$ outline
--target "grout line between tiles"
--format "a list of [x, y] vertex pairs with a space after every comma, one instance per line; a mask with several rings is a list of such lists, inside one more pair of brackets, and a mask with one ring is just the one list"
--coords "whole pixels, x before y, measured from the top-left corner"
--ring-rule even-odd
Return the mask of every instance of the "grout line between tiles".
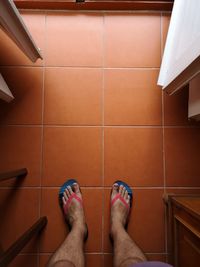
[[[104, 69], [105, 63], [105, 16], [103, 12], [102, 31], [102, 184], [104, 188], [105, 183], [105, 176], [104, 159], [105, 149], [104, 142], [105, 138], [104, 133], [105, 115], [104, 100], [105, 100], [104, 96], [105, 84], [105, 73]], [[105, 196], [104, 189], [102, 191], [102, 234], [101, 232], [102, 237], [102, 241], [101, 248], [103, 254], [104, 248], [104, 238], [105, 220], [104, 214], [105, 212]], [[104, 255], [103, 257], [103, 265], [104, 263]]]
[[[157, 190], [164, 189], [164, 187], [162, 186], [130, 186], [132, 189], [137, 190]], [[185, 186], [186, 187], [178, 186], [169, 186], [165, 188], [167, 189], [178, 190], [200, 190], [200, 186], [191, 186], [193, 187]], [[112, 185], [108, 186], [93, 186], [89, 185], [91, 186], [81, 186], [82, 189], [96, 190], [97, 189], [109, 189], [109, 191], [112, 187]], [[21, 187], [17, 190], [32, 189], [40, 189], [40, 186], [19, 186]], [[44, 189], [56, 189], [56, 190], [60, 188], [60, 184], [59, 186], [47, 186], [45, 185], [41, 187]], [[14, 188], [16, 187], [10, 186], [0, 186], [0, 190], [5, 189], [9, 189]]]
[[174, 126], [150, 125], [64, 125], [46, 124], [6, 124], [2, 124], [1, 126], [0, 124], [0, 128], [7, 127], [38, 127], [43, 128], [41, 127], [56, 128], [123, 128], [154, 128], [163, 129], [161, 128], [170, 129], [185, 129], [183, 128], [192, 129], [200, 129], [200, 125], [186, 125]]
[[[158, 70], [161, 68], [159, 67], [105, 67], [103, 63], [103, 65], [104, 69], [107, 70], [134, 70], [143, 71]], [[51, 65], [47, 66], [45, 65], [46, 70], [47, 69], [51, 68], [50, 69], [54, 68], [53, 69], [63, 68], [68, 69], [102, 69], [102, 66], [67, 66], [63, 65], [57, 66], [57, 65], [55, 66]], [[42, 65], [34, 66], [36, 65], [0, 65], [0, 68], [43, 68], [44, 66]]]
[[[47, 14], [48, 13], [85, 13], [106, 13], [111, 14], [115, 13], [124, 14], [159, 14], [162, 12], [159, 10], [97, 10], [99, 9], [95, 10], [76, 10], [64, 9], [66, 10], [60, 9], [47, 9], [43, 10], [39, 9], [28, 9], [28, 10], [23, 8], [19, 8], [20, 13], [21, 12], [32, 13], [43, 13], [45, 10]], [[171, 11], [165, 11], [166, 14], [171, 13]]]
[[[44, 150], [43, 152], [44, 144], [44, 114], [45, 96], [45, 69], [46, 61], [44, 56], [43, 66], [43, 86], [42, 103], [42, 125], [41, 132], [42, 130], [41, 143], [41, 162], [40, 171], [41, 175], [40, 184], [40, 194], [39, 211], [39, 216], [41, 216], [42, 197], [42, 182], [43, 170], [43, 166]], [[45, 56], [46, 55], [46, 11], [44, 14], [45, 16], [44, 15], [45, 22], [44, 20], [45, 26], [44, 24], [45, 29], [44, 44], [44, 54]], [[39, 241], [38, 250], [38, 255], [40, 252], [41, 248], [40, 247], [40, 239]], [[38, 261], [38, 267], [39, 267], [39, 260]], [[39, 259], [39, 255], [38, 256], [38, 260]]]
[[[162, 127], [162, 145], [163, 149], [162, 153], [163, 161], [163, 175], [164, 191], [164, 195], [166, 192], [166, 166], [165, 149], [165, 128], [164, 130], [165, 121], [164, 96], [165, 93], [162, 89]], [[169, 252], [168, 251], [168, 243], [167, 226], [167, 213], [165, 206], [164, 208], [164, 222], [165, 240], [165, 253]], [[160, 29], [161, 47], [161, 59], [162, 61], [163, 53], [163, 16], [161, 12]]]
[[161, 60], [163, 56], [164, 43], [163, 40], [163, 12], [161, 12], [161, 30], [160, 28], [161, 34]]

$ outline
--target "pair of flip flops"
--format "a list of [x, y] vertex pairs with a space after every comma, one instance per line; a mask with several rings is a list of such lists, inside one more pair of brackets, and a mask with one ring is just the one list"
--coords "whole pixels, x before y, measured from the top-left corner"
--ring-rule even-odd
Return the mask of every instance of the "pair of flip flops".
[[[77, 182], [75, 179], [71, 179], [67, 181], [61, 186], [61, 187], [59, 191], [59, 203], [65, 215], [67, 214], [69, 206], [72, 200], [75, 199], [82, 205], [82, 199], [80, 199], [74, 191], [74, 190], [73, 186], [78, 183]], [[133, 194], [131, 189], [125, 182], [118, 180], [114, 183], [120, 187], [120, 185], [124, 186], [127, 191], [130, 198], [130, 206], [128, 205], [124, 199], [125, 198], [122, 198], [120, 193], [117, 194], [113, 199], [111, 203], [111, 206], [113, 206], [115, 202], [119, 199], [126, 207], [129, 211], [130, 213], [130, 209], [132, 206], [132, 204]], [[70, 186], [72, 188], [73, 192], [70, 197], [67, 201], [65, 205], [63, 203], [63, 198], [65, 190]], [[85, 240], [87, 239], [88, 235], [88, 230], [86, 235]], [[71, 226], [67, 221], [70, 230], [71, 230]], [[127, 224], [126, 225], [127, 227]]]

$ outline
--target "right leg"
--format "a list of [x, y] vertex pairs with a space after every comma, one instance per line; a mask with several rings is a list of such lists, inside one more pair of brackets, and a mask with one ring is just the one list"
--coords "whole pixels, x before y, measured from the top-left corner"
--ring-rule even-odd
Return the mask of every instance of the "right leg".
[[[114, 267], [127, 267], [132, 264], [142, 262], [147, 260], [144, 254], [141, 250], [130, 237], [125, 230], [125, 225], [129, 211], [119, 198], [118, 198], [111, 208], [111, 234], [114, 244]], [[121, 184], [120, 187], [116, 184], [114, 184], [112, 189], [111, 200], [119, 193], [129, 206], [130, 208], [130, 198], [125, 188]]]

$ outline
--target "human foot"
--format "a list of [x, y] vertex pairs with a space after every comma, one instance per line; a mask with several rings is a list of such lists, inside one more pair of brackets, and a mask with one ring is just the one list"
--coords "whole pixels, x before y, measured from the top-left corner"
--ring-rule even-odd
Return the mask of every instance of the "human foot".
[[114, 183], [116, 184], [113, 184], [111, 195], [111, 235], [113, 235], [115, 231], [116, 230], [120, 227], [125, 227], [130, 210], [130, 204], [131, 198], [125, 186]]
[[65, 217], [66, 220], [71, 230], [72, 229], [77, 228], [82, 232], [85, 237], [87, 236], [87, 227], [85, 221], [85, 217], [82, 202], [82, 195], [80, 191], [80, 187], [79, 187], [78, 183], [74, 183], [70, 186], [67, 186], [67, 187], [63, 193], [62, 199], [63, 209]]

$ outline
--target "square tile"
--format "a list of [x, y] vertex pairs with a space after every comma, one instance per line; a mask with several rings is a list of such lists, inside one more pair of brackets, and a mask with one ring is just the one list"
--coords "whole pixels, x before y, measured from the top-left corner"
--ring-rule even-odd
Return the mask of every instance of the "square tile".
[[[0, 32], [1, 54], [0, 65], [30, 65], [42, 66], [44, 64], [42, 60], [38, 59], [35, 63], [30, 60], [17, 46], [1, 29]], [[44, 13], [39, 12], [27, 11], [20, 11], [23, 20], [34, 41], [36, 44], [41, 50], [43, 57], [45, 56], [44, 45], [45, 47], [45, 17]]]
[[[4, 250], [8, 249], [10, 245], [11, 245], [27, 230], [39, 219], [39, 189], [34, 189], [28, 188], [24, 189], [20, 188], [14, 188], [6, 189], [0, 188], [0, 227], [1, 245]], [[26, 246], [23, 251], [31, 253], [37, 252], [38, 246], [38, 240], [39, 242], [38, 236], [32, 239]]]
[[[162, 198], [163, 193], [163, 189], [134, 189], [133, 192], [134, 193], [132, 210], [128, 227], [128, 233], [144, 252], [153, 253], [160, 253], [164, 252], [164, 245], [165, 241], [164, 232], [164, 206]], [[110, 189], [105, 189], [104, 193], [105, 197], [104, 202], [104, 252], [111, 252], [112, 250], [111, 244], [109, 239], [110, 223]]]
[[55, 68], [47, 68], [45, 74], [45, 113], [44, 120], [45, 124], [79, 125], [102, 125], [102, 70], [94, 68], [90, 69]]
[[103, 44], [102, 40], [103, 30], [103, 18], [102, 14], [98, 13], [90, 13], [66, 12], [60, 13], [48, 13], [47, 16], [46, 26], [47, 42], [47, 59], [46, 64], [49, 66], [102, 66], [103, 50]]
[[160, 88], [157, 85], [158, 70], [148, 70], [118, 69], [110, 69], [105, 71], [105, 91], [104, 95], [105, 115], [105, 124], [108, 125], [162, 125], [162, 93]]
[[104, 265], [102, 266], [107, 267], [112, 267], [113, 265], [113, 255], [109, 253], [105, 254], [104, 255]]
[[166, 182], [167, 186], [200, 186], [200, 178], [199, 180], [200, 172], [199, 166], [200, 158], [200, 128], [165, 128], [165, 142], [166, 176]]
[[[41, 127], [27, 127], [11, 126], [3, 127], [3, 125], [0, 129], [0, 143], [1, 151], [2, 155], [0, 163], [0, 172], [6, 172], [15, 170], [23, 168], [27, 168], [28, 172], [27, 176], [21, 181], [21, 186], [40, 186], [41, 172], [40, 170], [41, 166]], [[9, 186], [17, 184], [15, 177], [14, 179], [7, 181], [2, 182], [0, 186]]]
[[46, 265], [52, 255], [52, 253], [47, 253], [43, 254], [39, 254], [39, 266], [37, 267], [46, 267]]
[[162, 150], [162, 129], [158, 128], [105, 128], [105, 143], [104, 147], [105, 151], [105, 185], [112, 185], [115, 180], [119, 179], [123, 179], [129, 184], [133, 186], [163, 186], [163, 173]]
[[161, 22], [160, 14], [153, 14], [119, 13], [110, 14], [105, 14], [105, 66], [108, 67], [160, 67], [161, 50], [160, 29], [160, 20]]
[[172, 95], [168, 95], [165, 91], [164, 94], [164, 125], [169, 126], [181, 125], [179, 126], [187, 125], [200, 125], [200, 123], [188, 119], [188, 107], [189, 91], [189, 87], [188, 85], [183, 88]]
[[88, 186], [95, 186], [102, 185], [102, 129], [94, 127], [45, 127], [44, 132], [44, 144], [43, 171], [42, 184], [50, 186], [59, 186], [65, 182], [67, 178], [76, 178], [81, 185]]
[[27, 266], [32, 267], [38, 267], [38, 259], [37, 255], [25, 254], [19, 254], [9, 265], [9, 267], [23, 267]]
[[[68, 228], [64, 220], [63, 214], [60, 207], [58, 203], [58, 194], [59, 188], [54, 189], [52, 188], [42, 188], [42, 194], [41, 211], [42, 215], [46, 215], [48, 218], [48, 224], [45, 230], [41, 240], [40, 248], [40, 252], [54, 252], [57, 248], [62, 242], [66, 236], [68, 232]], [[82, 188], [83, 200], [85, 211], [86, 219], [89, 231], [89, 235], [86, 244], [85, 248], [86, 252], [100, 252], [102, 249], [102, 206], [103, 198], [102, 189], [94, 189]], [[52, 232], [57, 233], [52, 236]]]
[[9, 88], [13, 94], [15, 98], [12, 102], [8, 103], [1, 101], [0, 104], [0, 124], [42, 124], [42, 111], [43, 79], [43, 72], [42, 68], [29, 68], [5, 67], [1, 67], [0, 71], [4, 78]]
[[88, 254], [84, 255], [86, 256], [86, 266], [89, 267], [100, 267], [104, 266], [103, 263], [103, 254]]

